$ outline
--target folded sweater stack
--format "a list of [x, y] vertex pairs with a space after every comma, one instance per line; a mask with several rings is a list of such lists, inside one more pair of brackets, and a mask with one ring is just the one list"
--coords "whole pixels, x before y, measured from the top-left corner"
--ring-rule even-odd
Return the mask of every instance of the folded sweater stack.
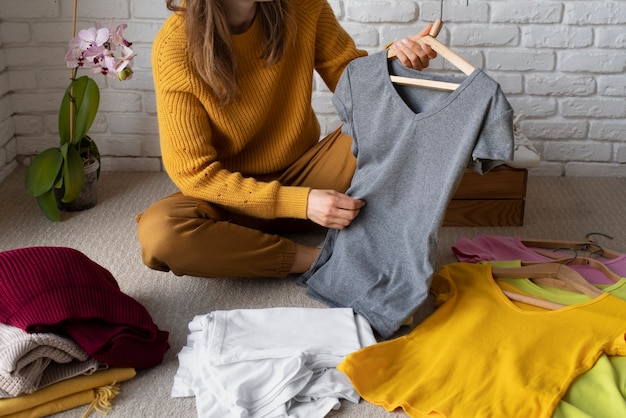
[[[169, 347], [167, 333], [156, 326], [147, 310], [138, 302], [121, 291], [117, 282], [110, 272], [80, 252], [71, 248], [42, 246], [16, 249], [0, 253], [0, 370], [0, 416], [22, 410], [33, 416], [41, 416], [89, 403], [98, 402], [114, 397], [115, 391], [103, 398], [97, 394], [97, 387], [126, 380], [134, 376], [135, 370], [159, 365]], [[83, 378], [91, 377], [95, 378], [80, 384]], [[108, 374], [115, 378], [108, 382]]]
[[148, 368], [160, 364], [169, 346], [167, 332], [159, 330], [145, 308], [135, 300], [121, 291], [117, 282], [111, 273], [77, 250], [64, 247], [30, 247], [0, 252], [0, 298], [3, 302], [0, 306], [0, 323], [11, 325], [30, 333], [52, 332], [69, 336], [93, 358], [102, 363], [116, 367]]
[[67, 338], [51, 333], [42, 333], [30, 334], [18, 328], [0, 323], [0, 398], [13, 397], [31, 393], [39, 389], [69, 378], [83, 374], [90, 374], [98, 369], [99, 363], [92, 358], [74, 342]]

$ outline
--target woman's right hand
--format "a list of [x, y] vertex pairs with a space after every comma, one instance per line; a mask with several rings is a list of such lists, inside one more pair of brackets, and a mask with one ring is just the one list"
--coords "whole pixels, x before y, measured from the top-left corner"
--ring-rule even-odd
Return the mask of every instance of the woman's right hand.
[[307, 218], [312, 221], [324, 227], [338, 229], [343, 229], [349, 225], [356, 217], [365, 203], [364, 201], [333, 190], [312, 189], [309, 194], [307, 208]]

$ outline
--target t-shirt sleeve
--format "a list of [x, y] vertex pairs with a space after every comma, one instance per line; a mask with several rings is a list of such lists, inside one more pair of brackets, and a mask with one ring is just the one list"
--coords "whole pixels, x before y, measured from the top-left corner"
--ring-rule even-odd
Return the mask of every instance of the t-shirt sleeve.
[[441, 270], [434, 275], [430, 288], [430, 292], [435, 296], [435, 305], [437, 308], [452, 298], [456, 294], [456, 290], [454, 285], [450, 277], [448, 267], [444, 266]]
[[498, 85], [490, 105], [485, 114], [485, 121], [478, 137], [476, 144], [472, 153], [472, 160], [470, 167], [481, 174], [487, 172], [506, 161], [511, 161], [513, 157], [514, 144], [513, 143], [513, 109]]
[[626, 356], [626, 329], [625, 331], [616, 338], [615, 338], [613, 342], [607, 351], [607, 355], [611, 355]]
[[334, 106], [341, 121], [344, 122], [343, 128], [343, 132], [348, 135], [352, 135], [352, 110], [351, 91], [349, 69], [349, 65], [342, 74], [336, 87], [332, 100]]
[[351, 65], [349, 64], [342, 74], [339, 80], [332, 98], [333, 104], [340, 119], [343, 123], [342, 130], [343, 133], [353, 138], [352, 147], [352, 152], [356, 157], [357, 151], [357, 140], [356, 133], [354, 129], [353, 118], [352, 88], [350, 78], [350, 69]]

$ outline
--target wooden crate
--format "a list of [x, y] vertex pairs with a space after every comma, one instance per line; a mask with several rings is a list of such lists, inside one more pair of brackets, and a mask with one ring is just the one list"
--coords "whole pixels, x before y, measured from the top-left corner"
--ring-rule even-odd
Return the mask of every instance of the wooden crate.
[[527, 169], [514, 169], [507, 166], [500, 166], [483, 175], [479, 174], [472, 170], [466, 170], [460, 184], [447, 208], [444, 218], [443, 226], [522, 226], [523, 222], [527, 179]]

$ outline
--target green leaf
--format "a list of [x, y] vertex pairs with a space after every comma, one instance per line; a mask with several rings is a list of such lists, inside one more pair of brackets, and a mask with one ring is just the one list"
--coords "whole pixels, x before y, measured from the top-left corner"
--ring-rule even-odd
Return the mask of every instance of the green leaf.
[[69, 91], [67, 91], [63, 97], [59, 111], [58, 120], [58, 130], [60, 138], [60, 143], [62, 144], [70, 142], [70, 108]]
[[64, 195], [61, 202], [68, 203], [74, 201], [78, 196], [82, 189], [84, 181], [84, 163], [78, 151], [74, 147], [64, 144], [61, 149], [63, 154], [64, 161], [63, 163]]
[[[59, 112], [59, 122], [58, 127], [61, 143], [68, 143], [76, 144], [85, 136], [92, 125], [98, 111], [100, 96], [99, 88], [94, 80], [87, 76], [81, 76], [72, 82], [64, 94]], [[74, 105], [74, 127], [73, 138], [70, 138], [70, 106]]]
[[63, 185], [63, 179], [62, 170], [60, 170], [57, 179], [54, 184], [54, 188], [60, 189]]
[[58, 210], [56, 199], [54, 195], [54, 192], [51, 188], [49, 191], [37, 197], [37, 202], [41, 210], [48, 219], [55, 222], [59, 222], [61, 220], [60, 213], [59, 208]]
[[61, 171], [64, 158], [59, 148], [50, 148], [34, 157], [26, 171], [25, 182], [25, 186], [26, 192], [36, 197], [38, 197], [51, 190]]

